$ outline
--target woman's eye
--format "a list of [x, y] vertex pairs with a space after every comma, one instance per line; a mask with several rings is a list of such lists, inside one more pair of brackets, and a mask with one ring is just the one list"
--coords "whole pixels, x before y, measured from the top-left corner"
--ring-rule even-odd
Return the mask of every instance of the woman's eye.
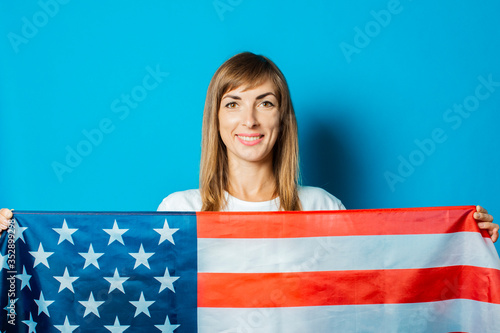
[[230, 108], [234, 108], [238, 105], [234, 102], [231, 102], [225, 105], [227, 106], [225, 107]]
[[268, 101], [265, 101], [261, 103], [262, 106], [267, 107], [273, 107], [274, 105], [274, 104]]

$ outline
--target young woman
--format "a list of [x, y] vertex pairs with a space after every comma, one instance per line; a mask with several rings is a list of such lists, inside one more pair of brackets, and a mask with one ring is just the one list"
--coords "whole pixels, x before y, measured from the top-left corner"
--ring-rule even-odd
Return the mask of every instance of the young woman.
[[246, 52], [236, 55], [224, 63], [216, 72], [209, 86], [205, 105], [202, 134], [202, 149], [200, 175], [200, 189], [173, 193], [162, 201], [158, 209], [162, 211], [265, 211], [288, 210], [332, 210], [345, 209], [339, 200], [320, 188], [298, 186], [298, 141], [296, 120], [286, 80], [276, 65], [267, 58]]
[[[159, 211], [246, 211], [337, 210], [346, 208], [336, 197], [319, 188], [298, 186], [298, 141], [296, 120], [286, 80], [276, 65], [266, 57], [246, 52], [234, 56], [225, 62], [215, 73], [208, 88], [204, 112], [202, 135], [202, 150], [199, 189], [173, 193], [164, 199], [158, 208]], [[487, 229], [493, 241], [497, 241], [499, 226], [493, 222], [493, 217], [483, 208], [478, 205], [474, 217], [481, 229]], [[12, 215], [10, 210], [3, 208], [0, 212], [0, 230], [5, 230]]]

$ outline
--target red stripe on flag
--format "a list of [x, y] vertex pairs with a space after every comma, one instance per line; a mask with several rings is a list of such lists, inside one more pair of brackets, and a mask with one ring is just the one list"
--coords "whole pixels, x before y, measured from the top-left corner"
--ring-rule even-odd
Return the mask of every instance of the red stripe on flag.
[[[466, 231], [473, 232], [480, 232], [477, 224], [472, 215], [475, 210], [475, 206], [464, 206], [460, 207], [448, 207], [397, 209], [357, 210], [339, 211], [289, 212], [234, 212], [230, 213], [210, 212], [197, 212], [198, 238], [280, 238], [369, 235], [431, 234], [449, 233]], [[482, 236], [489, 237], [485, 230]]]
[[468, 266], [449, 266], [445, 267], [418, 269], [369, 270], [286, 273], [198, 273], [198, 307], [227, 307], [242, 308], [265, 307], [291, 307], [337, 305], [403, 303], [429, 302], [460, 298], [492, 303], [500, 304], [500, 270]]

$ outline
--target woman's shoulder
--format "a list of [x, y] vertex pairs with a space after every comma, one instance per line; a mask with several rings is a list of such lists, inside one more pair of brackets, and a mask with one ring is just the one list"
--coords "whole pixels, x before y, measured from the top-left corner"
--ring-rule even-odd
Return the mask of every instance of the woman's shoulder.
[[306, 211], [323, 210], [342, 210], [346, 209], [340, 200], [322, 188], [309, 186], [298, 186], [298, 192], [302, 207], [302, 210]]
[[162, 201], [157, 210], [160, 211], [200, 211], [202, 206], [201, 195], [199, 189], [192, 189], [183, 191], [175, 192], [169, 195]]

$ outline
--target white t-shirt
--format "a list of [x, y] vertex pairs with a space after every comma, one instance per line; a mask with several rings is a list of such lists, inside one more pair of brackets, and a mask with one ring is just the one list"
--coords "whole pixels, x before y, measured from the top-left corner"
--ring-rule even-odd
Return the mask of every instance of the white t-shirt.
[[[326, 191], [318, 187], [300, 186], [298, 188], [299, 198], [302, 206], [302, 210], [306, 211], [323, 210], [344, 210], [345, 208], [341, 201]], [[202, 204], [200, 191], [197, 189], [189, 190], [172, 193], [164, 199], [158, 207], [158, 211], [201, 211]], [[279, 205], [279, 198], [267, 201], [259, 202], [251, 202], [238, 199], [232, 196], [226, 192], [227, 204], [225, 211], [278, 211]]]

